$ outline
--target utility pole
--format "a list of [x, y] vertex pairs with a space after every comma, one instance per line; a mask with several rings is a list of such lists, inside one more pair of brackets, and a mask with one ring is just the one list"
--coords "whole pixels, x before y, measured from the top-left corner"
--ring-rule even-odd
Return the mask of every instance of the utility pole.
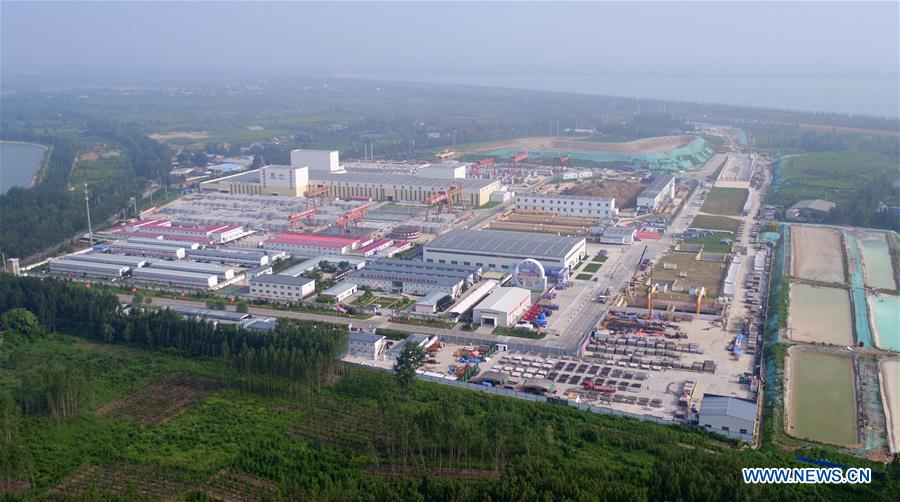
[[90, 215], [89, 197], [87, 184], [85, 182], [84, 187], [84, 195], [86, 207], [88, 228], [89, 232], [89, 239], [91, 247], [93, 247], [93, 236]]

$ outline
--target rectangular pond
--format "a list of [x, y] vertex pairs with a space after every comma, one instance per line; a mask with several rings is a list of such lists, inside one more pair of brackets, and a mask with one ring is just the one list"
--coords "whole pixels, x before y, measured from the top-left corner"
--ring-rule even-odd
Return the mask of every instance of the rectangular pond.
[[790, 338], [796, 341], [810, 343], [825, 343], [835, 345], [850, 346], [854, 345], [850, 299], [849, 293], [845, 289], [815, 286], [799, 283], [791, 283], [790, 288], [790, 305], [788, 331]]
[[893, 291], [896, 287], [894, 272], [894, 268], [891, 256], [891, 252], [885, 234], [881, 233], [870, 233], [858, 241], [862, 249], [862, 255], [865, 271], [865, 284], [873, 288]]
[[788, 432], [794, 436], [837, 445], [848, 446], [857, 443], [857, 403], [855, 383], [854, 360], [848, 355], [837, 354], [794, 349], [789, 353], [788, 416]]
[[896, 452], [900, 451], [900, 359], [890, 358], [882, 358], [880, 362], [881, 378], [883, 402], [888, 429], [888, 437], [891, 447], [891, 451]]
[[869, 308], [870, 321], [873, 328], [876, 346], [883, 349], [900, 352], [900, 297], [882, 294], [876, 295], [869, 295], [867, 299]]

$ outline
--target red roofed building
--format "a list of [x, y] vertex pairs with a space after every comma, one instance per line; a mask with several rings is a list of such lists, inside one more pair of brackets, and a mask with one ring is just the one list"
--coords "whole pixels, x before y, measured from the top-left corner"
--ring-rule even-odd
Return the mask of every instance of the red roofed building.
[[292, 254], [307, 255], [340, 255], [345, 254], [358, 246], [359, 239], [311, 234], [283, 233], [263, 242], [263, 248], [288, 252]]

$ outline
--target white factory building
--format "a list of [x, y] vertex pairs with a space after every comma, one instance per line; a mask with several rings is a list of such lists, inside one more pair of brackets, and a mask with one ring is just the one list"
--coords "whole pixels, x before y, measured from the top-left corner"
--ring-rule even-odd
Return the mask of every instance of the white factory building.
[[263, 274], [250, 279], [250, 293], [252, 298], [257, 299], [265, 299], [279, 301], [297, 301], [311, 295], [315, 292], [315, 280], [303, 277], [294, 277], [283, 275], [279, 275]]
[[749, 443], [753, 443], [756, 427], [757, 405], [752, 401], [735, 397], [710, 394], [704, 394], [701, 403], [699, 419], [699, 425], [712, 432], [731, 437], [737, 437]]
[[358, 290], [358, 285], [351, 282], [343, 281], [323, 291], [318, 296], [323, 299], [333, 299], [334, 303], [340, 303], [355, 294]]
[[498, 287], [486, 298], [473, 309], [473, 323], [497, 327], [512, 327], [516, 322], [531, 306], [531, 292], [527, 289], [512, 287]]
[[614, 198], [573, 195], [525, 193], [517, 193], [515, 203], [516, 209], [520, 211], [530, 211], [555, 214], [562, 216], [569, 216], [589, 218], [596, 218], [600, 220], [612, 220], [617, 214]]
[[423, 257], [426, 262], [480, 267], [486, 271], [497, 270], [512, 273], [518, 263], [527, 258], [538, 260], [548, 272], [557, 272], [564, 268], [572, 269], [586, 256], [585, 239], [580, 237], [564, 237], [545, 234], [495, 230], [478, 230], [461, 229], [448, 232], [425, 244], [423, 248]]
[[418, 168], [416, 174], [419, 177], [435, 179], [459, 179], [466, 178], [466, 171], [467, 165], [459, 162], [450, 162], [441, 164], [427, 164]]
[[437, 307], [441, 300], [449, 296], [440, 292], [435, 292], [415, 302], [412, 308], [412, 312], [420, 314], [433, 314], [437, 312]]
[[352, 331], [348, 333], [348, 349], [346, 355], [356, 357], [374, 360], [379, 359], [386, 345], [386, 336], [361, 332]]
[[416, 175], [407, 174], [354, 172], [348, 174], [340, 164], [338, 151], [310, 150], [292, 150], [290, 166], [273, 165], [220, 178], [201, 183], [203, 189], [233, 194], [302, 196], [308, 185], [326, 186], [331, 196], [343, 199], [368, 199], [380, 201], [390, 201], [422, 203], [429, 197], [456, 185], [460, 187], [460, 193], [453, 196], [453, 203], [458, 206], [478, 207], [487, 203], [492, 193], [500, 189], [500, 180], [465, 179], [465, 165], [456, 163], [442, 164], [430, 164], [420, 167]]
[[605, 244], [610, 244], [629, 245], [633, 243], [636, 235], [637, 230], [635, 228], [627, 227], [608, 227], [602, 231], [599, 242]]
[[675, 192], [675, 177], [671, 175], [660, 175], [653, 178], [648, 185], [637, 197], [637, 208], [652, 211], [659, 209], [662, 205], [670, 202], [674, 200]]

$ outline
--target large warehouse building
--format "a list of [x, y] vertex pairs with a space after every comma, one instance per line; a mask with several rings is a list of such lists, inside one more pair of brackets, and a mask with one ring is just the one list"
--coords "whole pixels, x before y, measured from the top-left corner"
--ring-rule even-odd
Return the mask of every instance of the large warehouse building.
[[531, 292], [527, 289], [511, 287], [499, 287], [473, 309], [473, 323], [499, 327], [512, 327], [520, 317], [527, 311], [531, 304]]
[[212, 288], [219, 283], [215, 275], [209, 274], [146, 267], [132, 270], [132, 276], [135, 281], [174, 287], [201, 288]]
[[65, 274], [86, 277], [90, 276], [116, 278], [122, 277], [129, 270], [129, 266], [116, 264], [102, 263], [97, 263], [61, 258], [49, 261], [49, 268], [51, 273]]
[[237, 265], [251, 267], [257, 267], [269, 264], [269, 256], [258, 252], [249, 251], [245, 251], [238, 249], [221, 248], [219, 249], [205, 249], [188, 251], [187, 255], [190, 260], [201, 262]]
[[112, 253], [132, 256], [136, 256], [175, 260], [181, 259], [185, 257], [185, 252], [184, 248], [178, 247], [172, 247], [155, 244], [151, 244], [131, 243], [127, 241], [116, 241], [111, 244], [109, 248]]
[[150, 264], [151, 268], [209, 275], [215, 276], [220, 283], [234, 278], [234, 271], [232, 268], [219, 266], [219, 265], [189, 261], [167, 261], [163, 260]]
[[131, 268], [139, 268], [145, 266], [150, 263], [155, 261], [139, 257], [127, 256], [104, 253], [81, 253], [77, 254], [72, 254], [61, 257], [68, 260], [89, 262], [92, 263], [103, 263], [124, 266]]
[[612, 220], [617, 214], [614, 198], [571, 195], [526, 193], [516, 195], [516, 209], [523, 211], [532, 211], [555, 214], [563, 216], [572, 216], [590, 218], [596, 218], [600, 220]]
[[671, 175], [660, 175], [653, 178], [646, 188], [638, 195], [637, 202], [637, 207], [650, 211], [657, 210], [662, 204], [673, 201], [675, 194], [675, 178]]
[[[427, 165], [419, 175], [387, 173], [347, 173], [339, 164], [338, 151], [294, 150], [292, 154], [292, 166], [266, 166], [259, 169], [200, 183], [203, 189], [235, 194], [302, 196], [308, 185], [325, 185], [332, 196], [343, 199], [366, 198], [379, 201], [424, 202], [427, 198], [454, 185], [460, 186], [460, 192], [454, 196], [454, 204], [476, 207], [489, 203], [491, 193], [500, 190], [500, 180], [491, 180], [458, 178], [460, 170]], [[273, 185], [273, 175], [280, 185]]]
[[538, 260], [548, 272], [556, 272], [564, 268], [572, 269], [580, 260], [586, 256], [585, 239], [576, 237], [562, 237], [553, 235], [494, 230], [475, 230], [461, 229], [448, 232], [423, 245], [423, 254], [425, 262], [483, 267], [484, 270], [495, 269], [512, 272], [517, 264], [528, 257]]

